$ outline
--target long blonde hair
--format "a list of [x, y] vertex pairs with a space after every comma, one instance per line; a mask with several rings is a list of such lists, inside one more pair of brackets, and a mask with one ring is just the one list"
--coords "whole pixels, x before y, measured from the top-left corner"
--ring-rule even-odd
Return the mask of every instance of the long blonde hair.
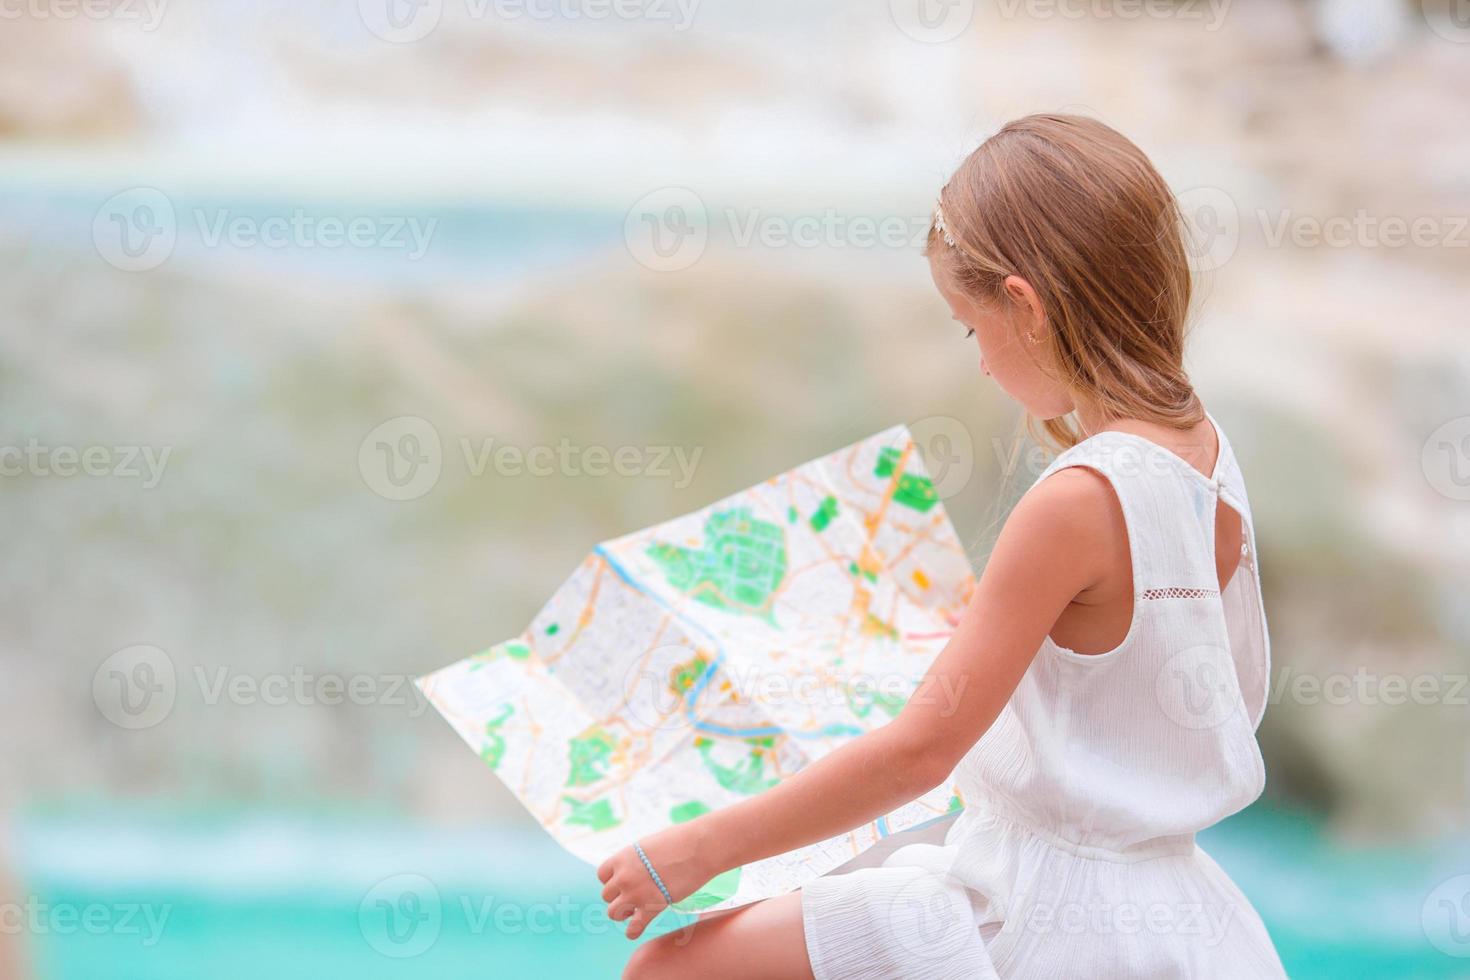
[[[1138, 418], [1187, 429], [1203, 420], [1205, 412], [1184, 370], [1183, 353], [1192, 284], [1179, 209], [1172, 191], [1142, 151], [1124, 136], [1097, 120], [1073, 115], [1038, 113], [1009, 122], [970, 154], [942, 189], [926, 248], [960, 291], [983, 304], [1005, 303], [1003, 283], [1008, 275], [1018, 275], [1032, 285], [1046, 314], [1047, 330], [1034, 347], [1044, 367], [1076, 394], [1097, 403], [1108, 418]], [[1077, 443], [1082, 435], [1067, 416], [1039, 422], [1028, 414], [1026, 426], [1036, 440], [1062, 450]]]

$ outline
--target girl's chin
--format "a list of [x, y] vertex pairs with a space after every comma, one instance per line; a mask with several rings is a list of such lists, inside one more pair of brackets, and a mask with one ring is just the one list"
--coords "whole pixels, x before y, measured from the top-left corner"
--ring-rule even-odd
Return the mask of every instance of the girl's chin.
[[1054, 391], [1042, 399], [1019, 397], [996, 379], [997, 384], [1005, 394], [1024, 409], [1028, 415], [1039, 421], [1048, 421], [1064, 417], [1073, 411], [1075, 407], [1070, 398], [1059, 398]]
[[1074, 410], [1070, 404], [1063, 408], [1054, 403], [1048, 403], [1039, 405], [1022, 403], [1027, 412], [1031, 417], [1040, 422], [1045, 422], [1064, 417]]

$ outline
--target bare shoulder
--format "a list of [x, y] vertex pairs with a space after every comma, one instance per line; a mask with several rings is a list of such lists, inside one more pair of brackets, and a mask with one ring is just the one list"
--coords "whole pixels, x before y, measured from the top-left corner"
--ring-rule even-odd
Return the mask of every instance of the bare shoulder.
[[1083, 466], [1070, 466], [1057, 471], [1029, 489], [1013, 511], [1012, 520], [1019, 518], [1025, 522], [1051, 527], [1056, 532], [1067, 536], [1096, 534], [1100, 526], [1113, 516], [1122, 517], [1122, 510], [1109, 479], [1096, 470]]
[[1107, 573], [1116, 550], [1127, 547], [1127, 535], [1121, 506], [1108, 479], [1096, 470], [1078, 466], [1060, 469], [1029, 489], [1014, 508], [997, 542], [996, 555], [1004, 551], [1038, 565], [1047, 574], [1058, 575], [1076, 583], [1079, 590], [1091, 586]]
[[1063, 467], [1036, 483], [1024, 496], [1047, 501], [1077, 505], [1091, 502], [1095, 504], [1105, 503], [1116, 498], [1110, 483], [1101, 472], [1089, 466], [1077, 464]]

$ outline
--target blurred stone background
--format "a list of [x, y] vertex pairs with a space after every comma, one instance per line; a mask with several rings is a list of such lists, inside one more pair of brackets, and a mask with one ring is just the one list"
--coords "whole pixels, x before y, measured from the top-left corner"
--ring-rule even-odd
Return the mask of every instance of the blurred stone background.
[[[1039, 469], [1017, 455], [1017, 415], [982, 376], [930, 284], [915, 241], [948, 170], [1007, 117], [1056, 108], [1098, 115], [1142, 144], [1180, 193], [1196, 237], [1200, 287], [1190, 357], [1193, 378], [1240, 453], [1256, 514], [1275, 659], [1272, 704], [1261, 732], [1270, 777], [1263, 812], [1310, 828], [1310, 847], [1385, 889], [1361, 921], [1386, 923], [1418, 975], [1450, 976], [1469, 951], [1417, 920], [1437, 883], [1465, 872], [1470, 778], [1466, 590], [1470, 532], [1470, 348], [1464, 343], [1470, 249], [1470, 18], [1451, 2], [967, 2], [643, 3], [635, 16], [598, 16], [596, 4], [126, 2], [90, 6], [33, 0], [0, 14], [0, 439], [9, 449], [0, 520], [10, 555], [0, 596], [6, 735], [0, 782], [21, 889], [49, 872], [34, 855], [138, 818], [157, 841], [180, 816], [372, 814], [425, 827], [523, 826], [529, 819], [401, 682], [517, 632], [593, 543], [687, 510], [901, 420], [960, 436], [929, 447], [970, 474], [947, 485], [948, 511], [979, 564], [1004, 511]], [[475, 467], [486, 441], [502, 446], [698, 451], [693, 474], [510, 473]], [[160, 650], [177, 684], [164, 716], [131, 731], [93, 683], [117, 650]], [[387, 500], [364, 441], [403, 416], [429, 423], [440, 475], [413, 500]], [[369, 678], [367, 704], [220, 694], [219, 680], [300, 677]], [[79, 953], [33, 936], [40, 975], [85, 975]], [[1302, 938], [1295, 976], [1360, 924], [1352, 926]], [[63, 475], [65, 452], [102, 447], [97, 474]], [[1396, 860], [1417, 868], [1409, 882], [1373, 870]], [[330, 229], [357, 221], [367, 237], [344, 245]], [[127, 469], [166, 458], [155, 486]], [[1246, 823], [1241, 853], [1277, 830]], [[1282, 872], [1280, 909], [1301, 897]]]

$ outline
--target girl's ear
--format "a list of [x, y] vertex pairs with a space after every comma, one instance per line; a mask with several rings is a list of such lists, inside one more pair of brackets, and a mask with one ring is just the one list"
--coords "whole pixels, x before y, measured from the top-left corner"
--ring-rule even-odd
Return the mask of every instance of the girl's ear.
[[1026, 328], [1032, 331], [1039, 330], [1045, 326], [1045, 314], [1037, 293], [1028, 281], [1018, 275], [1008, 275], [1004, 281], [1003, 287], [1007, 296], [1014, 308], [1022, 312]]

